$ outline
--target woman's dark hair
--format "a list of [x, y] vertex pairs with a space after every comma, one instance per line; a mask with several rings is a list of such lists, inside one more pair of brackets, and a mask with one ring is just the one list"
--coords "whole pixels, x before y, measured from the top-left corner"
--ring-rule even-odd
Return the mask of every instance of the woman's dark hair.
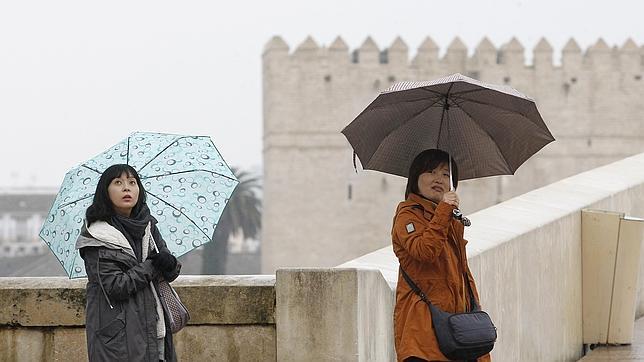
[[[405, 193], [405, 199], [412, 193], [419, 194], [418, 185], [418, 179], [421, 174], [432, 171], [437, 167], [444, 163], [448, 166], [450, 157], [448, 153], [444, 151], [436, 149], [428, 149], [418, 154], [413, 161], [409, 169], [407, 186]], [[458, 184], [458, 171], [457, 164], [452, 157], [452, 163], [451, 172], [455, 190]]]
[[137, 171], [129, 165], [125, 164], [116, 164], [107, 168], [102, 174], [97, 185], [92, 204], [86, 209], [86, 216], [87, 226], [98, 220], [107, 221], [116, 214], [108, 193], [108, 188], [113, 179], [118, 178], [124, 173], [131, 177], [135, 178], [139, 188], [139, 194], [137, 202], [132, 211], [131, 215], [136, 215], [141, 207], [146, 203], [146, 194]]

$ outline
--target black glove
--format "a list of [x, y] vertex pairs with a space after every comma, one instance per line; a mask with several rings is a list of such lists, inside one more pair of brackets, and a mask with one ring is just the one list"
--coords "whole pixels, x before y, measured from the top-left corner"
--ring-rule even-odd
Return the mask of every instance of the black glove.
[[169, 272], [173, 271], [176, 267], [177, 263], [177, 259], [170, 253], [164, 250], [160, 252], [155, 254], [150, 255], [149, 257], [152, 261], [153, 266], [163, 273], [165, 272]]
[[162, 274], [164, 280], [169, 281], [176, 279], [181, 268], [181, 264], [177, 262], [177, 266], [173, 269], [169, 271], [160, 273]]

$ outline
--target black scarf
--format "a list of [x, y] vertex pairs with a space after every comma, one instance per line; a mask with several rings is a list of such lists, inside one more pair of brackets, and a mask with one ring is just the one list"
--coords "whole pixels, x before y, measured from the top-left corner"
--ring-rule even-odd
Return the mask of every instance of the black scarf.
[[109, 219], [109, 223], [118, 230], [126, 237], [132, 248], [138, 261], [142, 262], [142, 240], [145, 233], [145, 230], [149, 222], [152, 222], [152, 228], [157, 222], [157, 220], [151, 216], [150, 211], [147, 205], [143, 204], [142, 206], [133, 208], [130, 217], [127, 217], [116, 214]]

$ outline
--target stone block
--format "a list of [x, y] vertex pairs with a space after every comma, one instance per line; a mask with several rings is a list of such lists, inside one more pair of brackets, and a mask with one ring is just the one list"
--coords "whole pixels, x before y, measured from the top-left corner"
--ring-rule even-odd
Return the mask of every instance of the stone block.
[[[34, 361], [45, 360], [46, 354], [45, 337], [43, 331], [35, 329], [19, 328], [0, 328], [0, 360], [10, 362]], [[50, 345], [53, 338], [48, 338]]]
[[281, 269], [277, 271], [276, 296], [277, 359], [281, 361], [326, 360], [349, 361], [390, 361], [395, 359], [393, 344], [393, 292], [377, 270], [338, 269]]
[[201, 325], [206, 324], [231, 324], [235, 325], [250, 324], [274, 324], [275, 294], [274, 288], [275, 276], [185, 276], [172, 283], [180, 297], [190, 312], [191, 317], [190, 324]]
[[85, 328], [55, 328], [49, 332], [53, 337], [53, 348], [47, 352], [48, 357], [44, 360], [59, 361], [87, 361], [87, 341]]
[[[181, 276], [172, 284], [191, 314], [190, 324], [274, 324], [274, 276]], [[0, 278], [0, 325], [15, 326], [83, 326], [85, 321], [85, 289], [86, 279], [70, 280], [64, 277], [55, 278]]]
[[177, 356], [180, 361], [276, 361], [276, 334], [274, 325], [264, 325], [244, 326], [226, 325], [224, 326], [189, 326], [175, 335], [174, 340]]
[[86, 279], [69, 280], [65, 277], [46, 277], [42, 278], [0, 278], [0, 325], [21, 326], [84, 326], [85, 292]]

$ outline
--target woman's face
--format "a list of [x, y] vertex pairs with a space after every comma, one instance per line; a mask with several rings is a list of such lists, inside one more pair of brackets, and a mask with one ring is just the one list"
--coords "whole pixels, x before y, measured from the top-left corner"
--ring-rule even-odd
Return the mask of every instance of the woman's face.
[[112, 180], [108, 187], [108, 194], [114, 208], [114, 211], [118, 214], [129, 217], [132, 210], [138, 201], [139, 193], [139, 188], [136, 179], [132, 176], [124, 172], [121, 176]]
[[418, 179], [418, 190], [422, 196], [438, 204], [442, 199], [444, 193], [450, 190], [450, 181], [449, 168], [446, 163], [442, 163], [433, 170], [421, 174]]

